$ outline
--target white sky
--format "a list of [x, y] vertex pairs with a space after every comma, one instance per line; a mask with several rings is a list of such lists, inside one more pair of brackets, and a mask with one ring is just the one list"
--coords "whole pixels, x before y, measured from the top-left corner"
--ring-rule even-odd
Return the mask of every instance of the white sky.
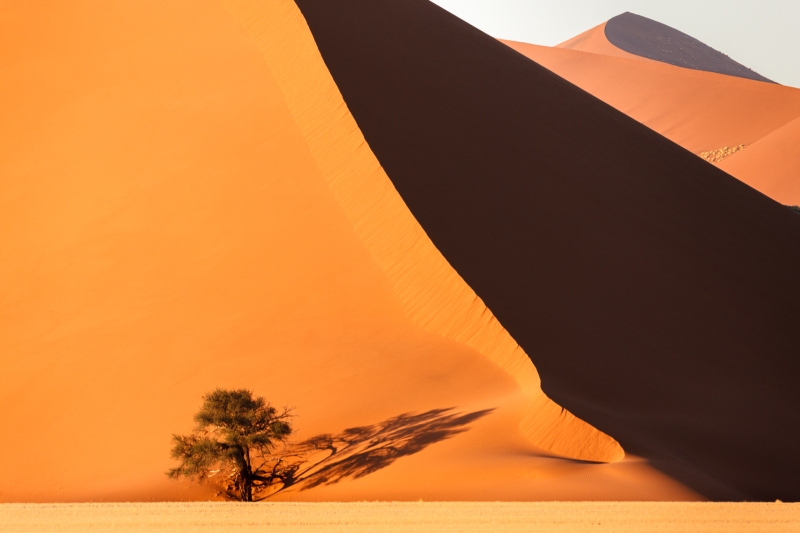
[[785, 85], [800, 87], [800, 0], [431, 0], [484, 32], [495, 37], [551, 46], [564, 41], [625, 11], [629, 11], [658, 21], [690, 35], [772, 80]]

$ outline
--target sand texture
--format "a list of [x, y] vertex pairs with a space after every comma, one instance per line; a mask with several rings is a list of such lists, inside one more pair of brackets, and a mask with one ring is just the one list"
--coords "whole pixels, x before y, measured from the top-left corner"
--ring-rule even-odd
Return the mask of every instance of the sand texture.
[[148, 504], [0, 505], [0, 519], [5, 533], [40, 533], [56, 531], [70, 533], [110, 532], [114, 533], [159, 532], [201, 533], [206, 532], [306, 532], [310, 533], [387, 532], [453, 533], [502, 532], [573, 533], [584, 532], [643, 533], [657, 532], [670, 533], [794, 533], [800, 529], [800, 504], [764, 504], [742, 503], [705, 504], [689, 503], [561, 503], [395, 503], [305, 504], [291, 503], [269, 504]]
[[728, 147], [726, 146], [719, 149], [700, 153], [700, 157], [712, 163], [716, 164], [721, 162], [732, 155], [746, 148], [745, 144], [740, 146]]

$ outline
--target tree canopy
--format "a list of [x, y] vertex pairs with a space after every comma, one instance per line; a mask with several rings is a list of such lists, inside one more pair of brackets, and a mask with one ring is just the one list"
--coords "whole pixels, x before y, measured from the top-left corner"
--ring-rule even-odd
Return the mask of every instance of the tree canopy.
[[183, 477], [194, 478], [201, 482], [213, 477], [222, 480], [226, 496], [231, 499], [251, 502], [277, 482], [284, 486], [289, 485], [298, 466], [286, 463], [276, 450], [285, 443], [293, 431], [291, 420], [293, 416], [289, 408], [276, 409], [262, 397], [254, 397], [252, 392], [246, 389], [232, 390], [217, 389], [203, 397], [203, 405], [194, 418], [197, 426], [190, 435], [173, 435], [172, 457], [180, 461], [180, 465], [168, 471], [167, 475], [174, 480]]

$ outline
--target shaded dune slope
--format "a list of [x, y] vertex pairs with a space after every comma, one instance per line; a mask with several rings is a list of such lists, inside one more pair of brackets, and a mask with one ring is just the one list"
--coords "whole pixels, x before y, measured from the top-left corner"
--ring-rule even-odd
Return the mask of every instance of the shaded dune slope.
[[711, 72], [771, 83], [773, 82], [696, 39], [664, 24], [630, 12], [626, 12], [607, 21], [604, 27], [604, 32], [609, 42], [620, 49], [632, 54], [681, 67]]
[[408, 206], [438, 248], [536, 362], [546, 393], [580, 416], [618, 439], [627, 451], [648, 456], [659, 468], [712, 498], [800, 499], [796, 478], [800, 465], [795, 446], [800, 430], [796, 323], [800, 312], [800, 219], [793, 213], [429, 2], [422, 0], [398, 0], [393, 2], [298, 0], [323, 57], [365, 137]]

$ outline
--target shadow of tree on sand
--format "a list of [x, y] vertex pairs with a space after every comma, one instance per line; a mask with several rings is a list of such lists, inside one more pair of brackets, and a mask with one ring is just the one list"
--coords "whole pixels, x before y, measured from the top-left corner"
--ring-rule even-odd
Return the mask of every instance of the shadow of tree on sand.
[[292, 487], [301, 490], [307, 490], [318, 486], [334, 484], [349, 478], [354, 479], [366, 476], [390, 465], [399, 458], [417, 453], [434, 443], [445, 440], [468, 430], [469, 424], [491, 413], [495, 409], [488, 409], [465, 413], [454, 412], [455, 408], [431, 410], [420, 414], [406, 413], [376, 424], [348, 429], [337, 435], [325, 434], [316, 436], [293, 446], [287, 455], [298, 458], [297, 468], [277, 492], [281, 492]]

